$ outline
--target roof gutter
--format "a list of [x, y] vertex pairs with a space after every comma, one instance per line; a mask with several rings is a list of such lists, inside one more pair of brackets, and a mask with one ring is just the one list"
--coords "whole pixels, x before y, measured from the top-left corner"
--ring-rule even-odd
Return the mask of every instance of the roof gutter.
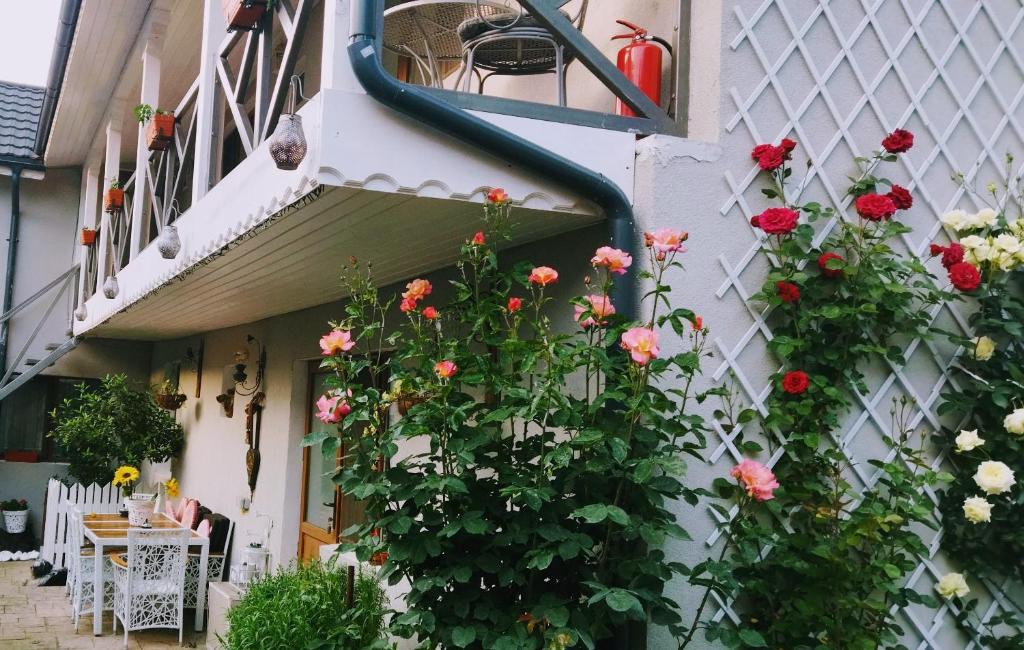
[[46, 86], [34, 148], [36, 154], [42, 158], [45, 154], [58, 101], [63, 82], [77, 23], [82, 0], [63, 0], [60, 12], [59, 23]]
[[[355, 75], [368, 94], [379, 102], [421, 123], [544, 178], [549, 178], [597, 204], [606, 214], [611, 244], [637, 257], [637, 246], [632, 205], [620, 187], [604, 176], [478, 117], [411, 84], [400, 82], [384, 69], [378, 51], [378, 36], [380, 8], [376, 0], [355, 0], [352, 9], [352, 39], [348, 49]], [[613, 298], [620, 312], [630, 318], [635, 318], [638, 312], [637, 287], [632, 267], [627, 274], [616, 277]]]

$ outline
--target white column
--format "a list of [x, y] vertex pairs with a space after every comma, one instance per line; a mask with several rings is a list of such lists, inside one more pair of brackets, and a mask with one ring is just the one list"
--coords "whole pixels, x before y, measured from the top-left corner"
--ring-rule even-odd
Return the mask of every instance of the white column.
[[347, 52], [351, 30], [350, 12], [352, 0], [323, 0], [324, 17], [323, 38], [321, 65], [321, 88], [331, 88], [360, 93], [365, 93], [352, 71]]
[[[149, 183], [148, 179], [150, 154], [145, 137], [146, 125], [139, 124], [137, 140], [135, 183], [135, 190], [133, 196], [130, 235], [129, 241], [130, 259], [134, 259], [148, 242], [149, 221], [146, 208], [151, 202], [147, 201], [149, 194]], [[142, 71], [140, 103], [149, 105], [155, 109], [159, 108], [161, 63], [160, 54], [161, 42], [158, 37], [150, 36], [142, 55]]]
[[[96, 229], [97, 221], [97, 210], [100, 181], [99, 160], [92, 159], [83, 167], [82, 178], [82, 184], [80, 196], [80, 228]], [[78, 298], [76, 307], [81, 306], [85, 300], [85, 290], [87, 281], [86, 270], [90, 247], [80, 244], [79, 256], [80, 269], [78, 279]], [[98, 246], [100, 242], [94, 242], [94, 246]]]
[[220, 0], [204, 0], [200, 67], [196, 114], [196, 146], [194, 156], [194, 175], [192, 187], [192, 205], [197, 204], [209, 189], [215, 168], [213, 156], [217, 97], [216, 78], [216, 64], [220, 45], [226, 35], [226, 25]]
[[[112, 110], [106, 129], [106, 145], [104, 161], [104, 178], [101, 186], [104, 193], [111, 183], [118, 180], [120, 167], [121, 131], [121, 121], [123, 113], [121, 110]], [[110, 217], [104, 210], [101, 214], [101, 224], [97, 255], [97, 268], [98, 280], [96, 285], [99, 289], [108, 275], [108, 266], [110, 262], [111, 230], [112, 225]]]

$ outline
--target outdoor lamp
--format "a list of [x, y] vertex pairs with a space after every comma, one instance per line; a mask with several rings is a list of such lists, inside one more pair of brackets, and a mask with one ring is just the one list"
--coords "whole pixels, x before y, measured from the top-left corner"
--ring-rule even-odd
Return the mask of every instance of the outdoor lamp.
[[298, 97], [304, 97], [301, 92], [301, 79], [296, 75], [292, 75], [290, 85], [291, 85], [287, 110], [281, 114], [275, 130], [269, 142], [269, 152], [277, 167], [283, 170], [295, 170], [305, 157], [307, 150], [307, 143], [303, 131], [301, 117], [296, 114], [296, 106]]
[[[181, 241], [175, 225], [168, 223], [161, 228], [157, 241], [157, 248], [161, 256], [165, 259], [174, 259], [177, 255], [181, 248]], [[176, 200], [172, 204], [170, 212], [173, 214], [177, 213]], [[169, 214], [167, 221], [172, 221]]]
[[112, 299], [116, 298], [119, 292], [119, 286], [115, 275], [111, 275], [106, 278], [103, 285], [102, 290], [105, 297], [109, 299]]
[[88, 317], [88, 312], [84, 303], [84, 302], [75, 310], [74, 315], [77, 321], [83, 321]]

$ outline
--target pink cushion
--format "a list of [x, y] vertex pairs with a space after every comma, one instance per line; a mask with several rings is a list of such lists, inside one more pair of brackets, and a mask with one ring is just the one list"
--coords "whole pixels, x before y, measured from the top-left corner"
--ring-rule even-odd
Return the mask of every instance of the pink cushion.
[[192, 499], [188, 499], [183, 509], [182, 518], [178, 521], [182, 524], [194, 529], [197, 523], [199, 507], [199, 501]]
[[210, 537], [211, 525], [209, 519], [204, 519], [199, 525], [196, 530], [197, 534], [203, 537]]
[[178, 517], [175, 508], [169, 499], [165, 504], [165, 515], [177, 521], [178, 521]]

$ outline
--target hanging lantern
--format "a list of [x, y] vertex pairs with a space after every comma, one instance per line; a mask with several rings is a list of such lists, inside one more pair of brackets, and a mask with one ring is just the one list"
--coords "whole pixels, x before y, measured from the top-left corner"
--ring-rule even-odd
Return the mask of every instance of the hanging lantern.
[[106, 278], [103, 285], [102, 290], [105, 297], [109, 299], [113, 299], [117, 297], [119, 290], [119, 286], [116, 277], [112, 275]]
[[76, 319], [81, 322], [85, 320], [88, 316], [88, 312], [84, 303], [75, 310], [74, 315]]
[[157, 240], [157, 248], [161, 255], [165, 259], [175, 259], [181, 248], [181, 241], [175, 226], [169, 224], [164, 226]]
[[307, 143], [303, 131], [301, 117], [295, 113], [298, 97], [302, 96], [300, 88], [301, 81], [297, 75], [292, 75], [291, 84], [287, 110], [281, 114], [276, 128], [269, 142], [269, 152], [277, 167], [283, 170], [295, 170], [305, 157], [307, 150]]

